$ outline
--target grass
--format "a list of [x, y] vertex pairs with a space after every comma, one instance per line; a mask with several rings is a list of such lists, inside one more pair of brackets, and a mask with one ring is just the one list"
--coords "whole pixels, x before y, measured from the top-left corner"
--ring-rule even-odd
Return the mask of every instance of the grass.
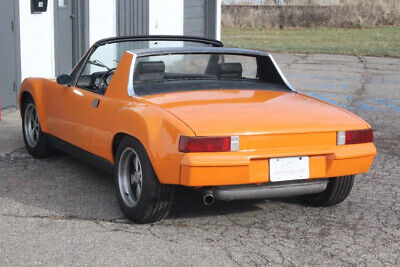
[[222, 29], [222, 40], [227, 47], [236, 47], [266, 51], [271, 52], [287, 52], [311, 54], [337, 54], [359, 56], [365, 56], [400, 57], [400, 26], [387, 26], [382, 27], [363, 29], [316, 28], [296, 28], [278, 29], [250, 30], [226, 28]]

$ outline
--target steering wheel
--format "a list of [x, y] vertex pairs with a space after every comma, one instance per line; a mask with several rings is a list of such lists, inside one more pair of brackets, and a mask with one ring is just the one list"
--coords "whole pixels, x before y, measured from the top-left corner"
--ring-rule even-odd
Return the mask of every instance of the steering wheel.
[[[93, 86], [95, 91], [101, 94], [104, 94], [106, 91], [109, 84], [109, 82], [108, 78], [112, 75], [115, 70], [115, 68], [111, 69], [108, 70], [108, 71], [101, 74], [94, 78]], [[100, 74], [99, 72], [98, 74]]]
[[102, 75], [101, 80], [105, 82], [104, 83], [106, 86], [107, 88], [109, 84], [108, 77], [109, 79], [109, 76], [113, 75], [113, 71], [114, 72], [116, 68], [111, 68], [113, 69], [110, 69]]

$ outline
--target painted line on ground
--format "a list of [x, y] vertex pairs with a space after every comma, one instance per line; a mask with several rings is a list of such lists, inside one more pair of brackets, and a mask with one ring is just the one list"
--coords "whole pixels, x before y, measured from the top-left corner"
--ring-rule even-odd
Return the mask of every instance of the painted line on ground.
[[[321, 95], [321, 94], [334, 96], [336, 97], [340, 97], [344, 96], [337, 93], [323, 92], [316, 93], [308, 91], [303, 92], [322, 100], [341, 107], [343, 108], [350, 109], [356, 109], [355, 107], [347, 106], [340, 104], [337, 102], [327, 97]], [[397, 112], [400, 112], [400, 106], [396, 106], [388, 102], [400, 102], [400, 99], [382, 99], [372, 98], [368, 98], [364, 100], [367, 101], [372, 101], [379, 104], [383, 105]], [[355, 104], [359, 106], [360, 108], [371, 111], [376, 111], [383, 108], [378, 108], [361, 102], [361, 101], [354, 99], [352, 96], [344, 95], [346, 99], [351, 101], [355, 101]]]
[[354, 101], [356, 105], [358, 105], [367, 110], [377, 110], [377, 108], [370, 106], [359, 101], [350, 96], [345, 96], [348, 100], [353, 101]]
[[335, 88], [340, 87], [344, 89], [349, 89], [349, 86], [345, 84], [315, 84], [303, 83], [300, 85], [307, 87], [314, 87], [314, 86], [322, 88]]
[[[335, 76], [321, 76], [317, 75], [299, 74], [294, 74], [286, 73], [285, 76], [288, 77], [306, 78], [309, 79], [324, 80], [343, 81], [355, 81], [360, 82], [362, 78], [338, 78]], [[399, 84], [400, 80], [394, 79], [389, 79], [381, 78], [380, 80], [376, 80], [379, 78], [374, 78], [376, 79], [372, 79], [369, 83], [372, 84]]]
[[393, 102], [400, 102], [400, 99], [383, 99], [384, 101]]
[[[381, 98], [383, 99], [377, 98], [365, 98], [366, 102], [367, 101], [371, 100], [376, 99], [380, 101], [393, 102], [400, 102], [400, 99], [396, 98], [388, 99]], [[342, 96], [343, 94], [338, 93], [326, 92], [322, 92], [320, 91], [317, 93], [322, 94], [323, 94], [335, 96]], [[351, 97], [347, 95], [346, 95], [345, 97]], [[309, 91], [307, 92], [311, 92], [313, 91]]]
[[389, 103], [386, 101], [379, 99], [371, 99], [371, 100], [386, 106], [392, 108], [398, 112], [400, 112], [400, 107], [394, 105]]
[[341, 108], [346, 108], [346, 107], [332, 100], [322, 96], [316, 93], [311, 93], [311, 95], [317, 98], [332, 104], [338, 106], [343, 107]]

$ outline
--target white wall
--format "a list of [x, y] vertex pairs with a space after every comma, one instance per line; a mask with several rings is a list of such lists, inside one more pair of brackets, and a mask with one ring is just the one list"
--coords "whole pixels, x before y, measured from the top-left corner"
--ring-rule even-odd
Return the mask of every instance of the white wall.
[[[24, 0], [19, 2], [20, 16], [21, 61], [21, 73], [22, 79], [29, 77], [53, 77], [55, 73], [54, 44], [54, 8], [53, 0], [49, 0], [47, 12], [36, 14], [31, 14], [30, 5], [30, 1]], [[184, 0], [149, 0], [149, 34], [183, 35], [184, 30]], [[89, 41], [91, 45], [99, 39], [116, 36], [116, 0], [89, 0]], [[220, 32], [220, 0], [218, 0], [217, 23], [217, 37], [219, 40]], [[37, 66], [40, 61], [40, 67]]]
[[221, 0], [217, 0], [217, 8], [216, 13], [217, 11], [216, 18], [216, 26], [215, 24], [216, 30], [216, 34], [215, 38], [218, 40], [221, 40], [221, 8]]
[[[89, 39], [90, 45], [101, 39], [112, 37], [116, 36], [116, 11], [116, 0], [89, 0]], [[112, 61], [116, 58], [117, 51], [112, 51], [108, 50], [103, 52], [97, 59], [101, 61], [108, 66], [112, 67], [116, 63]], [[104, 68], [99, 67], [95, 66], [91, 66], [91, 72], [96, 71], [104, 71]]]
[[53, 0], [49, 0], [47, 12], [36, 14], [31, 14], [31, 10], [30, 1], [25, 0], [19, 1], [20, 21], [20, 32], [21, 54], [21, 73], [22, 79], [29, 77], [53, 77], [55, 73], [54, 46], [54, 23]]
[[[48, 0], [48, 11], [38, 14], [31, 14], [31, 10], [30, 1], [24, 0], [19, 2], [20, 20], [21, 61], [21, 73], [22, 79], [29, 77], [55, 77], [54, 36], [54, 0]], [[116, 34], [116, 0], [89, 0], [89, 42], [91, 44], [100, 39], [115, 36]], [[40, 61], [40, 67], [37, 66]]]
[[116, 36], [116, 0], [89, 0], [89, 40], [90, 44], [92, 44], [100, 39]]
[[150, 12], [149, 21], [149, 34], [152, 35], [162, 34], [165, 35], [183, 35], [184, 7], [184, 0], [149, 0], [149, 14]]

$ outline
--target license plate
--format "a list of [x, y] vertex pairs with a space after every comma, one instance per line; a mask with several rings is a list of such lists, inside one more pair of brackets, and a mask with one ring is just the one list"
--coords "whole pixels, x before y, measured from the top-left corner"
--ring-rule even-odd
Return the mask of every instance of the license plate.
[[294, 180], [309, 179], [309, 160], [308, 156], [301, 156], [299, 157], [273, 158], [270, 159], [269, 163], [270, 171], [270, 181], [273, 182], [289, 181]]

